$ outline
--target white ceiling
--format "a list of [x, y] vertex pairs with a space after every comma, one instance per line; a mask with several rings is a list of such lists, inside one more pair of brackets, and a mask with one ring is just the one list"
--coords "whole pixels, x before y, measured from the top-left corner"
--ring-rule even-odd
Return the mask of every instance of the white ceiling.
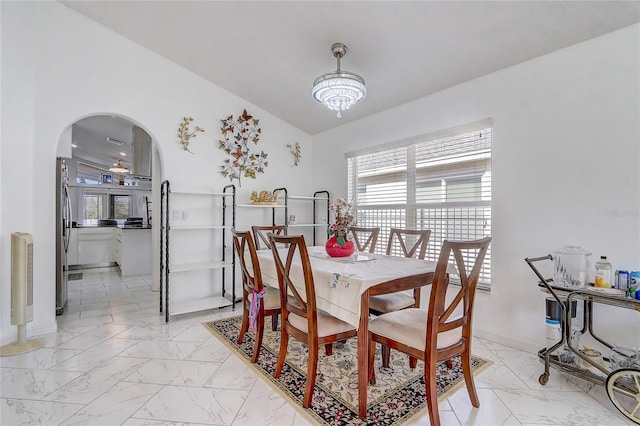
[[[101, 166], [106, 169], [121, 160], [123, 165], [131, 170], [133, 165], [132, 161], [133, 123], [123, 118], [107, 115], [97, 115], [80, 120], [72, 125], [72, 158], [83, 161], [94, 165]], [[107, 137], [123, 143], [121, 145], [107, 141]]]
[[[209, 1], [61, 1], [66, 5], [279, 117], [312, 135], [362, 117], [376, 113], [469, 80], [635, 23], [640, 21], [640, 1], [343, 1], [339, 2]], [[337, 67], [329, 48], [334, 41], [346, 44], [349, 50], [341, 64], [341, 68], [364, 76], [368, 92], [367, 97], [338, 119], [334, 113], [312, 100], [310, 92], [314, 78]]]

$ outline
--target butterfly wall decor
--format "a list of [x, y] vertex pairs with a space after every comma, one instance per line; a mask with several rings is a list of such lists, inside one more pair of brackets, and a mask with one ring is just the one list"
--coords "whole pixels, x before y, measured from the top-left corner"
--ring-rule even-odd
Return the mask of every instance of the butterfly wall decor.
[[242, 177], [255, 179], [257, 173], [264, 173], [264, 168], [268, 166], [267, 156], [269, 155], [262, 151], [258, 152], [252, 152], [250, 143], [257, 144], [261, 135], [261, 129], [259, 126], [259, 120], [248, 114], [245, 108], [240, 116], [235, 120], [232, 114], [226, 118], [221, 120], [222, 125], [221, 130], [223, 138], [219, 140], [219, 148], [225, 151], [229, 157], [225, 159], [221, 167], [220, 172], [231, 180], [237, 180], [240, 187]]

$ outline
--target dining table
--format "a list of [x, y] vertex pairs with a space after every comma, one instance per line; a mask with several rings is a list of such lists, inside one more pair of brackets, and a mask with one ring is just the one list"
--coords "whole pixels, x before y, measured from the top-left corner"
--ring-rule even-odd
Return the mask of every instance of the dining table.
[[[327, 254], [324, 246], [311, 246], [307, 248], [315, 286], [317, 308], [322, 310], [348, 323], [357, 328], [358, 392], [358, 416], [362, 419], [366, 418], [368, 374], [369, 344], [368, 340], [369, 304], [370, 296], [409, 290], [431, 284], [434, 277], [436, 262], [374, 253], [357, 252], [350, 256], [342, 257], [331, 257]], [[278, 277], [272, 250], [257, 250], [263, 284], [278, 288]], [[304, 281], [300, 259], [296, 256], [293, 261], [290, 274], [297, 287], [304, 289]], [[287, 248], [279, 248], [282, 257], [286, 257]], [[451, 266], [449, 273], [455, 273], [455, 267]]]

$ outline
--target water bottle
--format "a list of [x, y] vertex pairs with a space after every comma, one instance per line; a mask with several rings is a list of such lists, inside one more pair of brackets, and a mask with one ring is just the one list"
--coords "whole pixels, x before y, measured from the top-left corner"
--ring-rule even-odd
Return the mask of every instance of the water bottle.
[[612, 287], [611, 282], [612, 284], [611, 278], [612, 266], [610, 262], [608, 261], [606, 256], [601, 256], [599, 261], [595, 262], [595, 287], [610, 288]]

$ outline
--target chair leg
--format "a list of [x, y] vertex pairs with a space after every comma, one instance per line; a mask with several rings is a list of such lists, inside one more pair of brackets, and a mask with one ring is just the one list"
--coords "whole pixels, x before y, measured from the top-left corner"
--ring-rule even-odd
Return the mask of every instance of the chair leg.
[[278, 314], [274, 314], [273, 316], [272, 314], [272, 331], [277, 331], [278, 322], [279, 318], [279, 316]]
[[478, 408], [480, 405], [475, 386], [471, 365], [471, 352], [468, 346], [461, 355], [461, 361], [465, 382], [469, 395], [471, 402], [474, 407]]
[[375, 366], [374, 364], [375, 360], [376, 344], [371, 338], [369, 344], [368, 371], [369, 384], [376, 385], [375, 370]]
[[264, 333], [264, 315], [260, 314], [257, 319], [256, 332], [254, 345], [252, 359], [252, 363], [256, 363], [259, 357], [263, 339]]
[[278, 361], [274, 373], [274, 377], [277, 379], [280, 375], [285, 361], [287, 350], [289, 336], [284, 327], [281, 330], [281, 340]]
[[425, 369], [424, 367], [426, 395], [427, 403], [431, 426], [440, 426], [437, 389], [436, 370], [436, 359], [430, 358], [425, 361]]
[[309, 353], [308, 360], [308, 370], [303, 401], [302, 407], [306, 409], [310, 407], [312, 400], [316, 378], [318, 359], [318, 347], [317, 343], [313, 344], [313, 343], [309, 345], [308, 352]]
[[243, 342], [244, 335], [246, 332], [248, 328], [249, 324], [249, 312], [246, 305], [246, 298], [244, 303], [243, 301], [243, 315], [242, 322], [238, 336], [237, 343], [240, 344]]
[[417, 358], [409, 356], [409, 365], [412, 370], [416, 368], [417, 364]]
[[[382, 354], [383, 366], [387, 368], [389, 367], [390, 363], [390, 356], [391, 350], [388, 346], [384, 345], [382, 345]], [[417, 364], [417, 358], [409, 356], [409, 365], [412, 370], [416, 368]]]
[[325, 352], [326, 356], [331, 356], [332, 354], [333, 345], [332, 343], [329, 343], [325, 344]]
[[389, 368], [390, 362], [390, 355], [391, 349], [387, 346], [383, 344], [381, 345], [382, 349], [382, 363], [383, 367], [388, 368]]

